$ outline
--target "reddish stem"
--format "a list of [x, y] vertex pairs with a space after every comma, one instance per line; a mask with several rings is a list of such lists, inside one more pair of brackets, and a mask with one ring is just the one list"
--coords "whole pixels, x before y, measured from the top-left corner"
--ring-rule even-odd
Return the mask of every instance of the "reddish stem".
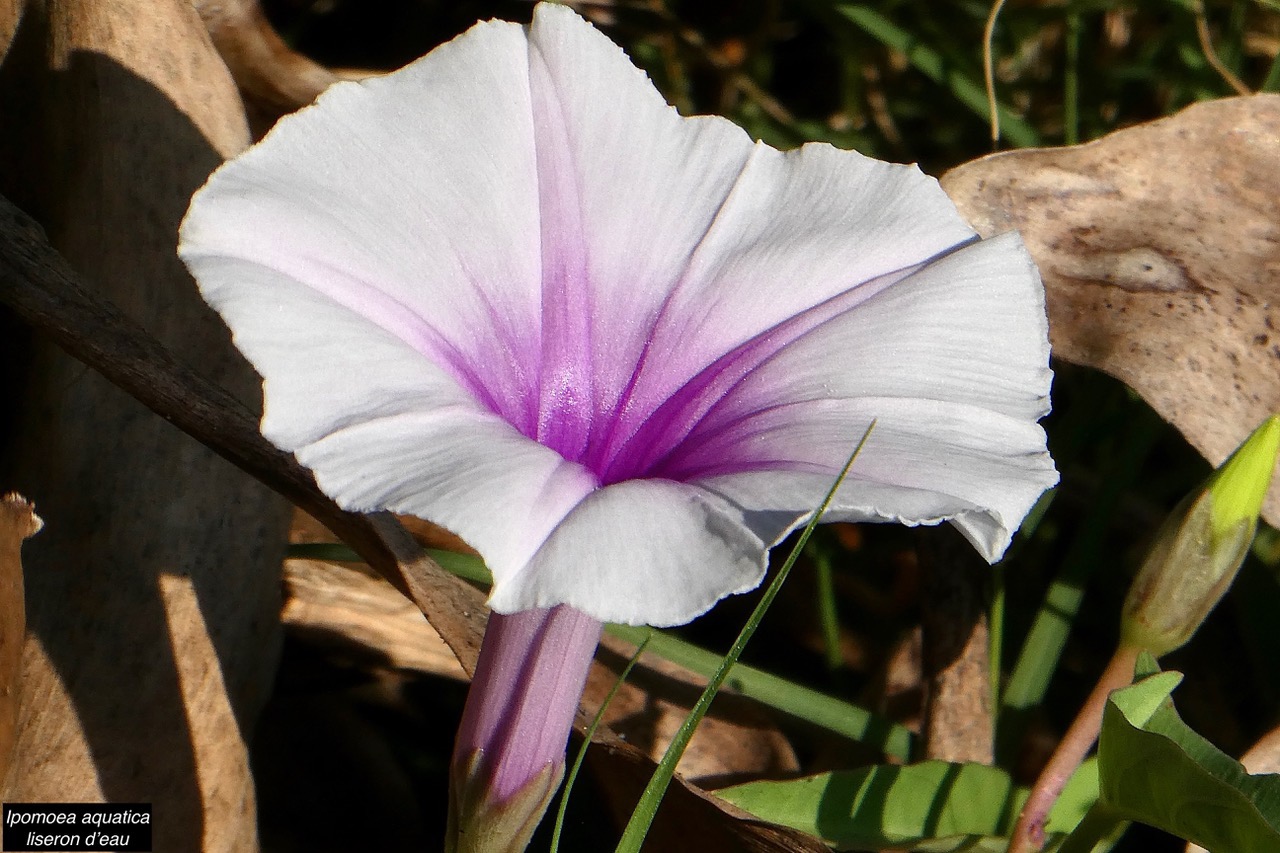
[[1032, 853], [1041, 849], [1044, 841], [1044, 828], [1051, 809], [1070, 777], [1083, 761], [1098, 738], [1106, 701], [1113, 690], [1127, 686], [1132, 682], [1135, 663], [1141, 649], [1122, 643], [1117, 649], [1080, 711], [1036, 781], [1018, 819], [1007, 853]]

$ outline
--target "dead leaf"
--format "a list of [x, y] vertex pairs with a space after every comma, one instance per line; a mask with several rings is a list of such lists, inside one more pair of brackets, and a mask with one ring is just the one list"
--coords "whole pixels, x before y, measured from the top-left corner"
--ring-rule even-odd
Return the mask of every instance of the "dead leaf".
[[[260, 435], [257, 418], [240, 399], [175, 357], [173, 353], [106, 298], [90, 292], [89, 286], [50, 244], [39, 225], [0, 194], [0, 302], [71, 355], [190, 436], [296, 505], [300, 515], [314, 517], [325, 541], [341, 540], [415, 604], [439, 630], [465, 670], [473, 672], [485, 626], [484, 595], [434, 562], [411, 533], [389, 513], [362, 514], [343, 511], [318, 489], [312, 473]], [[459, 540], [436, 527], [426, 532], [428, 540], [445, 543]]]
[[247, 100], [256, 108], [262, 110], [268, 124], [281, 115], [309, 104], [326, 88], [339, 79], [334, 73], [289, 48], [270, 25], [257, 0], [190, 0], [202, 19], [215, 45]]
[[311, 560], [288, 560], [285, 564], [285, 596], [282, 619], [287, 629], [318, 645], [355, 646], [373, 653], [387, 668], [414, 670], [466, 681], [468, 675], [447, 644], [425, 619], [416, 606], [384, 580], [352, 568]]
[[[27, 639], [11, 800], [152, 802], [155, 808], [154, 845], [156, 850], [254, 851], [257, 847], [254, 794], [245, 745], [248, 730], [273, 681], [279, 605], [278, 571], [287, 516], [284, 502], [41, 337], [12, 321], [6, 311], [4, 336], [30, 358], [19, 387], [2, 389], [18, 413], [1, 454], [16, 483], [58, 522], [27, 549]], [[36, 217], [61, 253], [105, 295], [177, 353], [247, 400], [257, 400], [258, 382], [231, 348], [225, 329], [206, 307], [174, 253], [177, 224], [192, 193], [214, 167], [249, 141], [239, 96], [192, 8], [178, 0], [47, 0], [29, 6], [0, 70], [0, 189]]]
[[0, 498], [0, 793], [6, 789], [5, 781], [12, 763], [16, 734], [22, 650], [26, 634], [22, 563], [20, 550], [22, 542], [40, 530], [42, 523], [29, 502], [14, 492]]
[[[657, 840], [681, 837], [691, 845], [673, 848], [654, 841], [645, 849], [709, 849], [731, 851], [818, 851], [822, 845], [796, 832], [768, 826], [719, 801], [686, 779], [694, 775], [709, 784], [735, 780], [750, 773], [785, 773], [799, 766], [789, 743], [765, 716], [727, 692], [700, 726], [680, 766], [681, 773], [670, 790], [653, 835]], [[285, 622], [289, 630], [326, 642], [352, 644], [386, 667], [409, 668], [458, 679], [467, 677], [428, 622], [384, 580], [353, 568], [306, 560], [289, 560], [286, 564]], [[651, 660], [638, 667], [613, 701], [605, 721], [626, 733], [626, 740], [602, 726], [588, 754], [603, 795], [624, 820], [688, 706], [696, 699], [703, 679], [669, 662]], [[579, 732], [584, 728], [634, 649], [625, 643], [606, 638], [604, 650], [593, 667], [577, 721]]]
[[[420, 671], [462, 680], [468, 677], [452, 653], [417, 609], [384, 580], [355, 568], [308, 560], [286, 561], [283, 621], [288, 628], [322, 644], [352, 643], [373, 654], [387, 667]], [[709, 786], [728, 784], [742, 777], [795, 772], [799, 765], [788, 741], [764, 714], [727, 690], [698, 730], [678, 769], [688, 780]], [[660, 758], [706, 681], [687, 669], [650, 655], [633, 673], [609, 707], [604, 722], [655, 761]], [[635, 648], [622, 641], [605, 636], [599, 661], [592, 667], [582, 702], [585, 712], [594, 715]]]
[[2, 61], [13, 39], [26, 4], [26, 0], [0, 0], [0, 61]]
[[[760, 777], [798, 773], [800, 766], [790, 743], [766, 713], [730, 690], [723, 690], [699, 727], [676, 768], [686, 780], [705, 788], [717, 788]], [[659, 761], [707, 683], [705, 677], [649, 653], [642, 658], [606, 710], [604, 720], [621, 738], [645, 751], [653, 761]], [[634, 652], [634, 646], [605, 634], [588, 680], [581, 705], [594, 714], [616, 682], [618, 674]]]
[[921, 659], [926, 695], [922, 732], [924, 756], [931, 759], [992, 764], [994, 760], [994, 713], [990, 683], [989, 632], [986, 609], [989, 596], [990, 569], [953, 529], [922, 531], [917, 540], [922, 572], [922, 602]]
[[[1280, 408], [1280, 219], [1275, 208], [1280, 195], [1280, 95], [1258, 95], [1196, 104], [1171, 117], [1116, 132], [1097, 141], [1068, 148], [1018, 151], [994, 155], [958, 167], [943, 177], [943, 186], [976, 229], [985, 236], [1016, 229], [1021, 232], [1046, 281], [1052, 348], [1058, 358], [1101, 369], [1132, 387], [1216, 466], [1265, 418]], [[1280, 482], [1274, 482], [1263, 513], [1268, 523], [1280, 526]]]

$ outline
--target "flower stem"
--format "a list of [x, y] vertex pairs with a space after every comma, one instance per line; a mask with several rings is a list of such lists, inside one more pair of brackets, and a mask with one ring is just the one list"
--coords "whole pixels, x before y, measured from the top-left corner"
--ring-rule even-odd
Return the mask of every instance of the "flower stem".
[[563, 775], [565, 746], [602, 626], [596, 619], [565, 604], [553, 608], [491, 614], [457, 737], [451, 769], [450, 806], [446, 845], [447, 853], [502, 853], [523, 850], [555, 793]]
[[1036, 781], [1015, 825], [1008, 853], [1031, 853], [1040, 849], [1044, 840], [1044, 827], [1051, 809], [1066, 783], [1097, 740], [1106, 703], [1111, 692], [1132, 682], [1135, 663], [1141, 649], [1121, 642], [1087, 700]]

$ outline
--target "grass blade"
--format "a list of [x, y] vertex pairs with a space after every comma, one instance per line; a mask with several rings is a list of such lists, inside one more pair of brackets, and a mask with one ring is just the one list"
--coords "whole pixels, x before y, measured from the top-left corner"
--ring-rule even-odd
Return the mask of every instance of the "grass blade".
[[855, 460], [865, 445], [875, 425], [874, 420], [852, 453], [818, 509], [813, 513], [788, 557], [766, 589], [760, 601], [705, 689], [673, 739], [640, 799], [616, 849], [616, 853], [638, 853], [642, 845], [675, 771], [675, 767], [688, 744], [696, 728], [773, 601], [802, 550]]
[[652, 629], [649, 629], [649, 635], [644, 637], [637, 646], [636, 650], [621, 672], [592, 721], [584, 733], [583, 741], [567, 774], [561, 795], [550, 846], [550, 853], [558, 853], [560, 840], [564, 824], [569, 796], [594, 735], [603, 719], [605, 712], [634, 667], [646, 650], [653, 636]]

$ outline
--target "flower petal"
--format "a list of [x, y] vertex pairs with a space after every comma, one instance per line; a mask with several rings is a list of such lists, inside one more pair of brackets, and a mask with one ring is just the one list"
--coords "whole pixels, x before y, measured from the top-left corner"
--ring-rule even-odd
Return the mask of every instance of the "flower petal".
[[664, 401], [708, 364], [787, 318], [873, 279], [916, 265], [974, 236], [935, 181], [912, 167], [891, 165], [817, 144], [786, 154], [750, 141], [739, 129], [720, 117], [680, 118], [617, 47], [565, 8], [538, 6], [530, 32], [530, 78], [537, 144], [543, 248], [543, 369], [539, 440], [599, 472], [617, 466], [613, 458]]
[[264, 435], [315, 472], [320, 487], [344, 508], [355, 511], [386, 509], [430, 519], [454, 531], [483, 554], [497, 582], [521, 570], [557, 522], [597, 484], [590, 472], [525, 437], [481, 406], [447, 374], [391, 332], [277, 272], [243, 260], [211, 257], [200, 262], [205, 295], [235, 330], [235, 342], [265, 378]]
[[450, 374], [478, 400], [519, 427], [535, 420], [539, 330], [540, 249], [537, 174], [525, 34], [518, 24], [492, 23], [479, 26], [393, 75], [330, 87], [314, 105], [280, 121], [264, 142], [219, 169], [195, 198], [182, 228], [180, 251], [206, 292], [221, 285], [208, 260], [219, 257], [239, 258], [279, 272], [391, 332]]
[[381, 508], [429, 519], [453, 531], [483, 555], [498, 590], [522, 569], [561, 519], [597, 486], [595, 478], [586, 469], [525, 438], [500, 419], [467, 410], [441, 410], [409, 413], [352, 425], [296, 452], [300, 462], [316, 472], [319, 486], [342, 506], [353, 509]]
[[758, 144], [722, 118], [681, 119], [617, 47], [567, 9], [543, 3], [529, 28], [484, 23], [395, 75], [331, 88], [316, 106], [282, 121], [266, 142], [221, 169], [197, 196], [183, 228], [180, 252], [266, 382], [265, 435], [315, 470], [321, 486], [346, 508], [406, 511], [446, 525], [482, 552], [495, 575], [494, 605], [500, 611], [569, 603], [599, 618], [674, 624], [759, 581], [767, 547], [817, 504], [866, 422], [881, 419], [872, 444], [837, 500], [835, 516], [929, 522], [952, 517], [989, 558], [996, 557], [1032, 500], [1056, 478], [1035, 420], [1048, 409], [1043, 299], [1026, 255], [997, 240], [946, 254], [973, 236], [933, 180], [915, 170], [816, 145], [784, 154]]
[[[658, 468], [662, 475], [703, 484], [749, 510], [789, 508], [798, 517], [816, 507], [865, 427], [875, 418], [876, 429], [832, 507], [832, 518], [932, 523], [951, 517], [988, 560], [999, 559], [1017, 525], [1040, 494], [1058, 480], [1037, 419], [1047, 412], [1050, 374], [1043, 296], [1033, 265], [1015, 234], [968, 246], [929, 265], [851, 309], [824, 321], [765, 361], [723, 397]], [[758, 526], [757, 532], [770, 542], [771, 530]]]
[[671, 296], [653, 332], [649, 350], [659, 356], [641, 364], [627, 410], [605, 454], [610, 467], [635, 468], [626, 446], [668, 399], [691, 383], [705, 367], [752, 340], [764, 341], [795, 316], [842, 297], [850, 307], [921, 264], [974, 237], [936, 182], [913, 167], [888, 164], [827, 146], [809, 145], [786, 154], [763, 148], [756, 152]]
[[483, 411], [454, 379], [423, 357], [415, 349], [377, 323], [345, 308], [312, 288], [270, 268], [238, 258], [212, 255], [189, 261], [200, 276], [202, 294], [232, 328], [234, 342], [264, 378], [265, 409], [262, 427], [265, 436], [284, 450], [294, 451], [352, 423], [413, 411], [462, 406]]
[[1043, 298], [1034, 269], [1019, 240], [1013, 235], [966, 247], [876, 291], [873, 296], [816, 324], [733, 385], [666, 462], [661, 474], [688, 482], [625, 480], [593, 493], [559, 525], [528, 569], [493, 598], [498, 610], [511, 610], [565, 601], [604, 620], [676, 625], [704, 611], [718, 597], [752, 588], [763, 574], [764, 552], [818, 506], [862, 432], [875, 418], [876, 430], [829, 511], [828, 520], [892, 521], [923, 525], [950, 519], [989, 561], [999, 558], [1031, 504], [1058, 479], [1036, 419], [1047, 411], [1050, 378]]
[[[862, 401], [862, 429], [877, 420], [872, 436], [823, 520], [828, 521], [889, 521], [912, 525], [951, 521], [990, 563], [1000, 558], [1032, 503], [1057, 480], [1037, 427], [1026, 427], [979, 410], [915, 400], [872, 398]], [[748, 524], [765, 541], [775, 544], [818, 506], [837, 473], [780, 468], [707, 477], [696, 484], [739, 506]], [[847, 436], [855, 408], [849, 405], [822, 422], [810, 417], [800, 426], [790, 425], [777, 431], [785, 442], [812, 440], [817, 448], [841, 449], [846, 457], [861, 436], [840, 443], [835, 436]]]
[[571, 458], [583, 458], [618, 410], [669, 294], [718, 214], [756, 147], [742, 130], [720, 117], [681, 118], [618, 47], [568, 9], [545, 3], [537, 7], [529, 33], [529, 72], [537, 156], [542, 244], [542, 404], [538, 438]]
[[703, 489], [669, 481], [639, 480], [612, 485], [593, 492], [558, 525], [526, 570], [493, 592], [490, 603], [496, 611], [511, 612], [563, 602], [604, 621], [662, 626], [684, 623], [711, 607], [719, 598], [754, 588], [764, 575], [767, 545], [747, 525], [742, 512], [732, 504]]

